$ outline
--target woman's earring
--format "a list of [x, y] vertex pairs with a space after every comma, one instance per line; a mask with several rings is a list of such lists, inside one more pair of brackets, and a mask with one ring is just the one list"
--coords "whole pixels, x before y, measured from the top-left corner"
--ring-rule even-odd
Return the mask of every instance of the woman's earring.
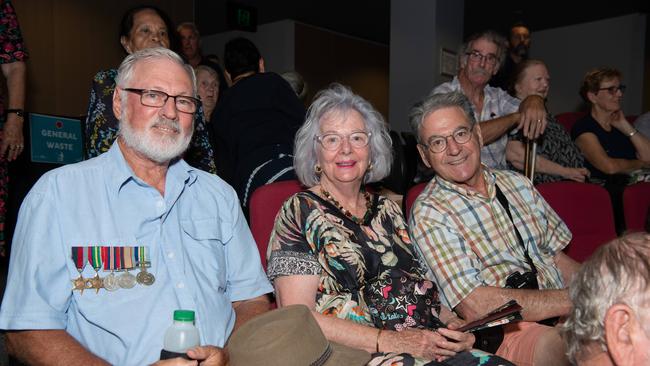
[[373, 167], [373, 166], [372, 162], [370, 162], [367, 168], [367, 170], [368, 172], [372, 171]]
[[315, 170], [316, 175], [320, 176], [322, 172], [322, 169], [320, 165], [318, 164], [317, 163], [314, 167], [314, 172]]

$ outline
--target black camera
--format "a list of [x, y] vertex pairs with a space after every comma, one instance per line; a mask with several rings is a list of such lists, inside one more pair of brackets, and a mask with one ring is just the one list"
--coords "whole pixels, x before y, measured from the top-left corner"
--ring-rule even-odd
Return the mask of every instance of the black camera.
[[517, 272], [512, 273], [507, 277], [506, 282], [505, 288], [520, 289], [539, 289], [537, 278], [535, 273], [528, 271], [523, 273]]

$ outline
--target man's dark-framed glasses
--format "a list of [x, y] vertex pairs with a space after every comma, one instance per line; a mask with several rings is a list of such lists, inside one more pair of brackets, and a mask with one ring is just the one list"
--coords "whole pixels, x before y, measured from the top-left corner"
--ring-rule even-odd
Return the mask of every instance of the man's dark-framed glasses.
[[622, 84], [617, 86], [612, 86], [603, 88], [599, 88], [598, 91], [606, 90], [606, 91], [612, 95], [615, 95], [617, 91], [619, 91], [620, 90], [622, 94], [625, 93], [626, 87], [627, 86]]
[[337, 150], [342, 146], [343, 140], [347, 138], [350, 145], [355, 148], [361, 148], [367, 146], [369, 142], [371, 134], [370, 132], [358, 131], [359, 132], [354, 132], [348, 135], [343, 135], [336, 133], [329, 133], [318, 136], [316, 136], [317, 141], [322, 145], [325, 150], [333, 151]]
[[135, 93], [140, 95], [140, 100], [142, 105], [152, 107], [163, 107], [170, 97], [174, 99], [176, 109], [180, 112], [187, 113], [195, 113], [201, 104], [199, 99], [189, 96], [179, 95], [173, 96], [161, 91], [156, 90], [129, 88], [123, 88], [123, 90], [130, 92]]
[[446, 150], [448, 146], [447, 140], [451, 137], [458, 144], [464, 144], [468, 142], [471, 138], [474, 125], [471, 127], [461, 127], [455, 130], [452, 134], [445, 136], [434, 136], [436, 135], [430, 137], [427, 144], [420, 144], [433, 153], [440, 153]]
[[466, 54], [472, 62], [475, 62], [480, 63], [481, 61], [485, 59], [486, 63], [490, 65], [492, 65], [496, 64], [497, 60], [497, 56], [491, 53], [486, 55], [481, 54], [479, 51], [475, 50], [474, 51], [468, 52]]

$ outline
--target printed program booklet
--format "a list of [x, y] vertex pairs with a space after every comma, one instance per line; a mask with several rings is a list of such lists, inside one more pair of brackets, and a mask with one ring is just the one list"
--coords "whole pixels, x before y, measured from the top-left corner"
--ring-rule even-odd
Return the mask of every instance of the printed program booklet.
[[522, 320], [520, 312], [523, 308], [514, 300], [512, 300], [494, 310], [482, 318], [466, 324], [458, 329], [456, 330], [463, 332], [474, 332], [483, 329], [506, 324], [512, 322]]

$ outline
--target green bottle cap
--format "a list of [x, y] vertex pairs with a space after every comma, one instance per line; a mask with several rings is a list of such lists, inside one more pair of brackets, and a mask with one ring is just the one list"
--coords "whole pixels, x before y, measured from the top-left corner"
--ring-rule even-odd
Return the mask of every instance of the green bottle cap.
[[195, 312], [192, 310], [175, 310], [173, 316], [174, 321], [176, 321], [193, 322], [195, 319]]

